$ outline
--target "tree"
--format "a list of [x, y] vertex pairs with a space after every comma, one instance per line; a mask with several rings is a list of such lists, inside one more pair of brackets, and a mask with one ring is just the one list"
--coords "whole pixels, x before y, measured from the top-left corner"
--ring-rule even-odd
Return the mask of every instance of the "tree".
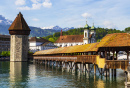
[[2, 51], [1, 55], [4, 56], [10, 56], [10, 51]]
[[54, 38], [49, 38], [49, 41], [54, 42], [55, 42]]
[[130, 27], [126, 27], [128, 28], [125, 28], [125, 32], [130, 33]]

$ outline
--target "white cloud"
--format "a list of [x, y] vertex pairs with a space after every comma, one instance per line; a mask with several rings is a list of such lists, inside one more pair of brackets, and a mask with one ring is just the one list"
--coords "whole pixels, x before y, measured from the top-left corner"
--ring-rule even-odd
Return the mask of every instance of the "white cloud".
[[43, 6], [47, 8], [51, 8], [52, 4], [50, 1], [51, 0], [45, 0], [45, 2], [43, 2]]
[[41, 0], [30, 0], [34, 3], [37, 3]]
[[87, 18], [91, 18], [92, 16], [92, 15], [88, 13], [85, 13], [81, 14], [82, 17]]
[[104, 21], [103, 23], [104, 27], [109, 28], [117, 28], [116, 25], [109, 21]]
[[39, 19], [35, 18], [31, 19], [34, 21], [39, 21]]
[[[19, 7], [16, 9], [23, 10], [35, 10], [40, 9], [43, 4], [43, 7], [50, 8], [51, 8], [52, 4], [50, 1], [51, 0], [45, 0], [45, 2], [41, 3], [38, 2], [41, 0], [30, 0], [33, 2], [32, 7], [25, 6]], [[16, 0], [18, 1], [20, 0]], [[21, 5], [22, 5], [22, 4], [21, 3]]]
[[35, 9], [40, 9], [42, 5], [43, 4], [38, 3], [36, 4], [32, 4], [32, 9], [37, 10]]
[[16, 9], [23, 10], [31, 10], [31, 8], [27, 6], [23, 7], [25, 6], [21, 7], [19, 7]]
[[43, 27], [40, 29], [51, 29], [55, 26], [50, 26], [48, 27]]
[[36, 10], [41, 8], [42, 4], [38, 3], [36, 4], [32, 4], [32, 8], [27, 6], [19, 7], [16, 9], [23, 10]]
[[15, 5], [25, 5], [25, 0], [16, 0], [15, 3]]

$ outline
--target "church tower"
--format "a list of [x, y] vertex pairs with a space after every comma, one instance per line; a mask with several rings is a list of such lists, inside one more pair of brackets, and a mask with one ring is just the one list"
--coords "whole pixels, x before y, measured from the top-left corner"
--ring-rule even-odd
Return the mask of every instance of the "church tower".
[[23, 17], [24, 16], [20, 13], [19, 13], [11, 25], [8, 30], [9, 30], [9, 34], [11, 35], [11, 42], [10, 49], [11, 47], [10, 52], [10, 61], [27, 61], [28, 57], [28, 51], [29, 47], [28, 42], [28, 35], [29, 35], [31, 30], [30, 29]]
[[91, 41], [90, 39], [91, 43], [95, 43], [96, 41], [96, 29], [94, 25], [94, 22], [93, 25], [91, 28], [91, 32], [90, 33], [92, 36]]
[[83, 44], [88, 44], [89, 42], [89, 25], [88, 25], [86, 20], [86, 25], [84, 27], [84, 33]]

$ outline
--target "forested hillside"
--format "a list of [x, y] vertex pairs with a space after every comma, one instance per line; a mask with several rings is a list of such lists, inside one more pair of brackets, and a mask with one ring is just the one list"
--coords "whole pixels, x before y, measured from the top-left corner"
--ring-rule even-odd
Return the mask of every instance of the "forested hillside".
[[[97, 29], [96, 27], [96, 38], [97, 42], [101, 39], [107, 34], [116, 33], [123, 33], [126, 31], [122, 31], [114, 29], [102, 28], [98, 27]], [[77, 29], [72, 29], [62, 33], [64, 34], [62, 35], [83, 35], [84, 31], [84, 28], [75, 28]], [[44, 37], [46, 39], [50, 41], [55, 42], [60, 36], [60, 32], [58, 32], [54, 33], [53, 35], [51, 35]]]
[[[34, 36], [39, 37], [41, 37], [51, 35], [55, 33], [56, 32], [61, 31], [59, 30], [45, 29], [37, 28], [39, 27], [34, 27], [30, 26], [31, 31], [29, 36], [32, 37], [36, 37]], [[0, 25], [0, 34], [9, 35], [9, 33], [8, 28], [9, 30], [10, 25]]]

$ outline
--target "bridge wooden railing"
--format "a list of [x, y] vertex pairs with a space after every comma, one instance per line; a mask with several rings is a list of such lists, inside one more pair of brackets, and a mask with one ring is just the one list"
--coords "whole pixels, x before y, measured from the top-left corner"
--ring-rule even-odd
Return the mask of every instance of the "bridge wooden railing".
[[129, 61], [127, 60], [106, 60], [107, 69], [108, 68], [115, 69], [119, 68], [123, 70], [127, 70], [127, 66], [129, 65]]
[[92, 64], [96, 63], [96, 56], [98, 55], [81, 55], [83, 56], [80, 55], [78, 56], [77, 57], [77, 62], [90, 63], [94, 63]]
[[77, 59], [77, 57], [75, 56], [34, 56], [34, 59], [42, 60], [46, 60], [57, 61], [74, 61], [74, 63]]
[[59, 61], [64, 61], [69, 62], [67, 61], [77, 62], [81, 62], [86, 63], [84, 62], [92, 63], [96, 63], [96, 56], [98, 55], [81, 55], [83, 56], [78, 55], [76, 56], [34, 56], [34, 59], [42, 60], [46, 60]]

